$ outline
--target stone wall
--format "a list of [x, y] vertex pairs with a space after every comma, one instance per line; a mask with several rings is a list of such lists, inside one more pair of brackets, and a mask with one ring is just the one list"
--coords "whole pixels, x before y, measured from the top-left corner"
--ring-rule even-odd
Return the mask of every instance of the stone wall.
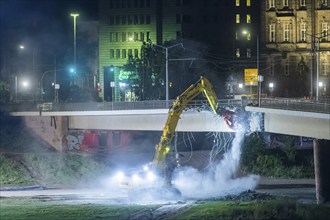
[[68, 131], [68, 121], [67, 117], [53, 116], [28, 116], [24, 117], [25, 126], [28, 128], [32, 129], [33, 132], [43, 140], [45, 141], [59, 151], [64, 151], [66, 150], [65, 137]]

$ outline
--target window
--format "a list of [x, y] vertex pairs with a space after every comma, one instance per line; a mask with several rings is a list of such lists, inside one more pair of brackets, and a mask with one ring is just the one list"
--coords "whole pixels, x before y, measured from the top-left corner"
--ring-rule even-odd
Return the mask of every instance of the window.
[[126, 42], [126, 32], [122, 32], [122, 42]]
[[328, 0], [321, 0], [321, 6], [327, 6], [327, 4]]
[[146, 24], [150, 24], [151, 19], [150, 21], [150, 15], [147, 15], [146, 18]]
[[120, 16], [117, 16], [115, 17], [116, 21], [116, 25], [119, 25], [120, 23], [120, 19], [121, 21]]
[[128, 32], [128, 41], [132, 41], [133, 40], [132, 33]]
[[240, 57], [240, 49], [238, 47], [236, 50], [235, 56], [238, 58]]
[[275, 8], [275, 0], [269, 0], [269, 8]]
[[125, 59], [126, 59], [127, 55], [126, 57], [126, 49], [122, 49], [122, 58]]
[[302, 22], [300, 26], [301, 26], [300, 31], [300, 38], [301, 42], [306, 42], [306, 22]]
[[275, 42], [276, 40], [276, 38], [275, 35], [276, 37], [275, 32], [275, 24], [270, 24], [269, 29], [269, 42]]
[[128, 49], [128, 56], [132, 56], [132, 49]]
[[248, 7], [251, 6], [251, 1], [250, 0], [246, 0], [246, 4]]
[[321, 26], [322, 30], [322, 41], [328, 41], [328, 23], [324, 22], [323, 22]]
[[144, 24], [145, 22], [144, 15], [140, 15], [140, 24]]
[[323, 76], [327, 76], [328, 74], [327, 70], [328, 72], [328, 63], [324, 61], [323, 63], [322, 61], [321, 68], [321, 73]]
[[246, 53], [247, 58], [251, 58], [251, 49], [249, 48], [247, 48], [247, 55]]
[[305, 7], [306, 5], [306, 0], [300, 0], [300, 7]]
[[283, 0], [283, 7], [289, 7], [289, 0]]
[[134, 57], [137, 58], [138, 56], [138, 49], [134, 49]]
[[127, 16], [128, 24], [129, 25], [133, 24], [132, 23], [132, 19], [130, 15]]
[[126, 16], [124, 14], [122, 17], [122, 22], [121, 20], [122, 25], [125, 25], [126, 23]]
[[146, 40], [148, 41], [150, 38], [150, 32], [146, 32]]
[[114, 38], [115, 42], [117, 42], [119, 41], [119, 36], [117, 35], [119, 35], [117, 31], [115, 34], [114, 32], [115, 40]]
[[114, 18], [115, 17], [111, 16], [109, 18], [109, 24], [112, 25], [114, 24]]
[[134, 32], [134, 41], [137, 41], [138, 39], [138, 32]]
[[236, 14], [236, 23], [240, 23], [240, 14]]
[[251, 39], [251, 33], [249, 31], [246, 35], [246, 38], [249, 42]]
[[251, 23], [251, 16], [252, 15], [248, 14], [246, 16], [247, 21], [245, 22], [250, 23]]
[[285, 76], [289, 76], [290, 74], [289, 70], [290, 72], [289, 66], [289, 62], [290, 61], [286, 60], [285, 65], [285, 74], [284, 72]]
[[146, 0], [146, 7], [149, 8], [150, 6], [150, 0]]
[[284, 24], [283, 37], [283, 41], [285, 42], [289, 42], [290, 38], [290, 25], [288, 24]]
[[114, 57], [114, 49], [110, 49], [110, 59], [113, 59]]
[[144, 41], [145, 38], [144, 35], [145, 37], [144, 32], [140, 32], [140, 41]]
[[114, 32], [110, 32], [110, 40], [109, 38], [110, 42], [118, 42], [118, 33]]
[[240, 6], [240, 0], [236, 0], [236, 6]]
[[116, 49], [116, 59], [120, 59], [120, 49]]
[[134, 24], [138, 24], [138, 16], [136, 15], [134, 15]]

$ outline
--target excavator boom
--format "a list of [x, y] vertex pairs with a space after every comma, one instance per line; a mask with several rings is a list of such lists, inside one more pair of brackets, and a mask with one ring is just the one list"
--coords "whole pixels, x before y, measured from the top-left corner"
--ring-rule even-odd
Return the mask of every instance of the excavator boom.
[[201, 93], [204, 93], [211, 107], [215, 114], [217, 114], [218, 108], [218, 100], [215, 92], [212, 85], [207, 78], [201, 77], [196, 83], [192, 85], [181, 94], [177, 98], [173, 103], [169, 110], [168, 116], [159, 144], [156, 145], [156, 150], [155, 155], [153, 160], [153, 164], [157, 167], [161, 169], [164, 167], [165, 160], [166, 156], [170, 150], [173, 137], [174, 137], [176, 127], [179, 119], [182, 112], [186, 107], [188, 103]]

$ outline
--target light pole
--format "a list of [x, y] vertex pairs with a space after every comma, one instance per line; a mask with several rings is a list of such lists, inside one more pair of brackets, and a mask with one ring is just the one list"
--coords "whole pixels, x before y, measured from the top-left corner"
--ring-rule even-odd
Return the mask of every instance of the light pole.
[[[76, 32], [77, 26], [76, 28], [77, 24], [76, 26], [76, 20], [79, 15], [78, 13], [72, 13], [69, 15], [73, 17], [74, 25], [73, 23], [74, 27], [74, 34], [73, 32], [74, 36], [73, 35], [74, 39], [74, 43], [73, 41], [74, 47], [74, 67], [76, 70]], [[74, 79], [73, 82], [74, 84]]]
[[154, 46], [161, 47], [159, 48], [165, 49], [166, 55], [166, 83], [165, 82], [166, 90], [166, 107], [168, 107], [169, 95], [169, 85], [168, 68], [168, 60], [169, 62], [168, 53], [168, 49], [170, 49], [177, 46], [181, 45], [182, 48], [183, 46], [183, 44], [181, 43], [177, 44], [176, 44], [168, 47], [162, 46], [155, 44], [151, 44]]
[[[311, 48], [313, 52], [314, 56], [316, 53], [316, 91], [316, 95], [315, 99], [318, 100], [319, 98], [319, 81], [320, 55], [320, 43], [321, 39], [326, 37], [330, 35], [323, 32], [320, 33], [312, 35], [314, 34], [312, 34], [304, 33], [307, 35], [313, 38], [315, 38], [311, 41], [312, 45]], [[311, 89], [310, 93], [312, 97], [313, 95], [313, 84], [315, 85], [313, 82], [313, 73], [314, 71], [311, 71]], [[314, 64], [313, 62], [312, 69], [314, 70]], [[313, 43], [315, 40], [315, 44], [313, 47]], [[322, 36], [319, 36], [320, 35]]]
[[[258, 81], [258, 86], [257, 84], [258, 90], [257, 88], [258, 92], [258, 107], [260, 107], [261, 103], [261, 84], [263, 80], [263, 76], [259, 74], [259, 36], [260, 35], [256, 34], [257, 53], [257, 58], [256, 63], [257, 67]], [[241, 32], [245, 35], [249, 34], [248, 31], [243, 30], [245, 31]]]

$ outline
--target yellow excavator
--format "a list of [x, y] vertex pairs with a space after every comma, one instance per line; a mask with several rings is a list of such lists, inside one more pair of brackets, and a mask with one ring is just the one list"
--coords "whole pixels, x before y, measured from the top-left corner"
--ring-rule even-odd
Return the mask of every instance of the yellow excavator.
[[[214, 90], [212, 85], [207, 78], [202, 76], [195, 84], [193, 84], [188, 88], [180, 95], [177, 98], [173, 103], [169, 110], [168, 117], [164, 127], [160, 141], [155, 148], [156, 151], [152, 163], [152, 170], [156, 170], [156, 172], [164, 177], [169, 182], [170, 180], [168, 179], [170, 175], [166, 174], [166, 157], [171, 149], [172, 140], [174, 136], [177, 124], [180, 118], [180, 116], [187, 106], [190, 101], [200, 94], [204, 93], [214, 113], [222, 116], [224, 120], [230, 128], [234, 129], [235, 125], [235, 113], [224, 108], [220, 108], [218, 105], [218, 101], [217, 96]], [[125, 181], [124, 186], [134, 189], [133, 184], [129, 181]], [[147, 177], [143, 177], [144, 182], [140, 185], [146, 186]], [[168, 191], [168, 187], [166, 190]]]

